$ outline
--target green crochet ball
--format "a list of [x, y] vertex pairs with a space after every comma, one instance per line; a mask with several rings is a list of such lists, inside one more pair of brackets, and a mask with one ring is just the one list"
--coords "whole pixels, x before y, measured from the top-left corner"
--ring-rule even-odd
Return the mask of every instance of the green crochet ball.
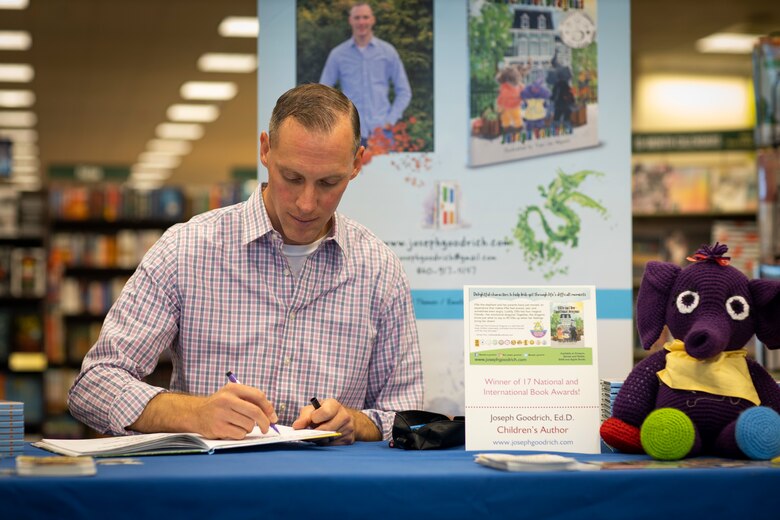
[[678, 460], [684, 458], [690, 451], [695, 441], [695, 429], [691, 420], [686, 414], [678, 410], [670, 408], [662, 408], [651, 412], [642, 424], [640, 432], [640, 441], [646, 453], [658, 460]]

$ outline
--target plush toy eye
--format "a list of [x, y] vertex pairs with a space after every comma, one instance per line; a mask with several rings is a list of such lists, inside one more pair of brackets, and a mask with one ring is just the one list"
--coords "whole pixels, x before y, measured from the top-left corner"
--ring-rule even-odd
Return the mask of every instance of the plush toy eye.
[[748, 317], [750, 308], [744, 297], [740, 296], [731, 296], [726, 302], [726, 309], [732, 319], [739, 321], [743, 320]]
[[695, 310], [699, 303], [699, 296], [697, 292], [692, 291], [688, 290], [683, 292], [678, 295], [676, 302], [677, 307], [680, 313], [685, 314], [691, 313], [694, 309]]

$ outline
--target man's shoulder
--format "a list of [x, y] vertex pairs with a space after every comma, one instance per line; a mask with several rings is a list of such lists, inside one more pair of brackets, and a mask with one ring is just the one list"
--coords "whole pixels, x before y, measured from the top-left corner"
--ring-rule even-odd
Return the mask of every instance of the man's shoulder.
[[397, 55], [397, 51], [394, 45], [383, 39], [373, 36], [372, 39], [372, 43], [378, 47], [388, 52], [391, 52]]
[[339, 214], [340, 223], [343, 227], [345, 236], [347, 241], [347, 247], [353, 249], [357, 252], [368, 253], [379, 256], [393, 262], [400, 262], [397, 256], [391, 248], [371, 230], [362, 224], [346, 216]]
[[349, 38], [333, 47], [330, 52], [333, 53], [339, 53], [347, 51], [353, 47], [353, 39]]
[[195, 239], [198, 237], [205, 239], [219, 238], [223, 239], [227, 236], [226, 231], [230, 231], [229, 235], [241, 237], [240, 231], [242, 222], [242, 213], [246, 202], [241, 202], [228, 206], [209, 210], [194, 216], [189, 220], [183, 223], [178, 224], [170, 229], [171, 232], [186, 239]]

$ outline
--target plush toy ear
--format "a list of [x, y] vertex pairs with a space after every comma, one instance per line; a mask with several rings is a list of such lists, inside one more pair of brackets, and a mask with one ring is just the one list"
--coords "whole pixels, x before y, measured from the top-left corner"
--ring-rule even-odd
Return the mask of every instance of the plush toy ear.
[[666, 306], [670, 292], [678, 275], [682, 268], [675, 264], [664, 262], [651, 261], [647, 263], [638, 293], [636, 306], [637, 326], [641, 343], [644, 349], [648, 350], [660, 336], [665, 324]]
[[756, 319], [756, 337], [770, 349], [775, 349], [780, 348], [780, 326], [777, 325], [780, 320], [780, 281], [763, 279], [754, 279], [749, 281], [749, 287], [753, 301], [753, 307], [752, 312]]

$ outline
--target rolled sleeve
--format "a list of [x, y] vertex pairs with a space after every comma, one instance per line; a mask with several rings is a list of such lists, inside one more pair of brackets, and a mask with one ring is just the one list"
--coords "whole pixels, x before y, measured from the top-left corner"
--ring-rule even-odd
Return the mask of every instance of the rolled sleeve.
[[162, 352], [173, 345], [178, 331], [178, 311], [172, 295], [175, 291], [175, 269], [167, 250], [170, 246], [170, 234], [167, 241], [165, 236], [148, 252], [109, 312], [97, 341], [84, 358], [81, 371], [69, 392], [68, 405], [74, 417], [101, 433], [126, 434], [129, 426], [137, 420], [150, 400], [165, 390], [145, 383], [141, 380], [153, 371]]
[[362, 411], [375, 423], [382, 433], [384, 439], [389, 441], [396, 411], [422, 408], [424, 383], [418, 337], [409, 284], [399, 264], [399, 275], [396, 280], [395, 288], [382, 314], [369, 372], [369, 383], [367, 397], [368, 407]]

